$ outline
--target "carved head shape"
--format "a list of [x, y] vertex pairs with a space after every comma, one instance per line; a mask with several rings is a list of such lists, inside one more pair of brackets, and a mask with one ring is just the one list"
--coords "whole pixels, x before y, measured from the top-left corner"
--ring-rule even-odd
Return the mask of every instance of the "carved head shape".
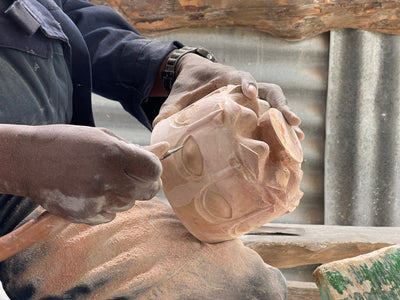
[[273, 108], [264, 109], [260, 116], [260, 108], [243, 95], [239, 86], [227, 86], [212, 93], [156, 125], [153, 131], [151, 143], [168, 141], [172, 148], [183, 145], [183, 149], [163, 160], [163, 172], [162, 176], [164, 193], [178, 217], [189, 231], [201, 241], [213, 243], [231, 239], [248, 232], [295, 209], [303, 193], [299, 189], [302, 176], [301, 165], [303, 155], [300, 143], [292, 127], [288, 125], [281, 113]]

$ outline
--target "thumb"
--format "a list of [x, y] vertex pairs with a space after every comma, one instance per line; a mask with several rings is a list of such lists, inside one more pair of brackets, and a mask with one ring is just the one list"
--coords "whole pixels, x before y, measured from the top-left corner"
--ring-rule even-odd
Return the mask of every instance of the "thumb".
[[257, 87], [255, 84], [244, 80], [242, 83], [242, 89], [243, 93], [247, 98], [251, 99], [255, 99], [257, 96], [258, 92]]
[[155, 144], [143, 147], [146, 150], [151, 152], [157, 156], [159, 158], [163, 157], [168, 152], [170, 148], [170, 144], [169, 143], [164, 141], [165, 142], [160, 142]]

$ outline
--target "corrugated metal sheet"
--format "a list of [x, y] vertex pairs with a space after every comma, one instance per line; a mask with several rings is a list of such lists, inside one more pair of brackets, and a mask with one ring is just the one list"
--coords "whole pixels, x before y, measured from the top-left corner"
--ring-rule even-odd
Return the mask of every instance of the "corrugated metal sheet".
[[400, 36], [396, 36], [352, 30], [343, 30], [331, 33], [329, 84], [327, 115], [325, 198], [326, 207], [325, 214], [327, 224], [375, 226], [400, 226], [400, 115]]
[[[303, 119], [302, 128], [306, 135], [303, 145], [305, 158], [303, 164], [304, 176], [302, 186], [304, 196], [298, 208], [292, 213], [277, 220], [277, 222], [300, 223], [323, 223], [324, 165], [325, 121], [325, 111], [327, 87], [329, 33], [315, 38], [300, 42], [286, 42], [273, 37], [268, 34], [252, 30], [226, 29], [207, 29], [179, 31], [164, 35], [156, 38], [163, 39], [177, 39], [188, 45], [197, 46], [203, 46], [213, 51], [220, 62], [249, 72], [260, 82], [271, 82], [280, 85], [284, 91], [292, 108]], [[123, 117], [118, 104], [94, 101], [97, 125], [109, 127], [117, 133], [132, 141], [143, 144], [150, 135], [145, 129], [131, 125], [131, 118]], [[142, 140], [144, 130], [148, 135]]]
[[93, 109], [96, 125], [98, 127], [104, 127], [109, 129], [118, 135], [133, 143], [144, 146], [149, 145], [151, 132], [123, 109], [119, 102], [111, 101], [96, 95], [93, 96]]

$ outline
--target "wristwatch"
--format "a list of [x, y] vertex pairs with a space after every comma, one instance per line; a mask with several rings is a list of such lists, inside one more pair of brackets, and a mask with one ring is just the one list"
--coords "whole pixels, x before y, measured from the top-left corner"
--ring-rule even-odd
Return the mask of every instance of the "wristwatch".
[[176, 66], [179, 60], [185, 55], [189, 53], [193, 53], [201, 56], [213, 62], [216, 62], [216, 59], [213, 53], [206, 49], [201, 47], [192, 47], [184, 46], [184, 47], [172, 51], [169, 56], [166, 63], [165, 67], [162, 73], [162, 79], [164, 88], [169, 94], [175, 81], [175, 72]]

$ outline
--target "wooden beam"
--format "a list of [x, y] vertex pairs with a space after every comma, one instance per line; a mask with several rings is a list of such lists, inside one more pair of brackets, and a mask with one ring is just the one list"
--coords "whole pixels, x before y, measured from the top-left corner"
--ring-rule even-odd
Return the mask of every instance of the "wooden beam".
[[108, 5], [118, 12], [138, 30], [145, 35], [154, 35], [177, 29], [196, 28], [239, 27], [251, 28], [267, 32], [277, 37], [288, 40], [303, 40], [331, 30], [346, 28], [351, 28], [395, 34], [400, 34], [400, 6], [398, 0], [346, 0], [330, 1], [326, 0], [231, 0], [99, 0], [92, 0], [93, 3]]
[[367, 227], [345, 226], [311, 225], [287, 224], [282, 224], [270, 223], [240, 238], [246, 246], [256, 251], [264, 260], [268, 264], [280, 268], [289, 268], [304, 265], [325, 263], [352, 257], [367, 253], [385, 247], [397, 244], [400, 244], [400, 227]]
[[314, 282], [309, 282], [291, 281], [287, 281], [287, 294], [288, 292], [287, 299], [290, 300], [322, 300], [322, 298], [319, 290], [317, 286]]
[[400, 246], [392, 246], [375, 251], [367, 254], [322, 265], [315, 270], [314, 275], [322, 296], [324, 300], [347, 299], [400, 299]]

